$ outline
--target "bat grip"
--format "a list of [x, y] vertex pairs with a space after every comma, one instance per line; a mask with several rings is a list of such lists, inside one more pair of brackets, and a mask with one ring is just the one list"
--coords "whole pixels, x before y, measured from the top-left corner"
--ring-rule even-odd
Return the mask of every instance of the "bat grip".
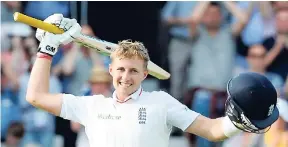
[[36, 19], [32, 17], [28, 16], [18, 12], [15, 12], [13, 16], [14, 16], [14, 21], [24, 23], [33, 27], [41, 29], [51, 33], [57, 34], [61, 34], [65, 32], [64, 31], [60, 29], [56, 26], [45, 22], [41, 20]]

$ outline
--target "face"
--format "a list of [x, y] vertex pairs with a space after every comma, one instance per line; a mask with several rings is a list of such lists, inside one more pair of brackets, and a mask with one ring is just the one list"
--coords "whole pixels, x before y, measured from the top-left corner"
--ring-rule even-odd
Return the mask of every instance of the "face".
[[276, 27], [278, 32], [282, 34], [287, 34], [288, 32], [288, 10], [283, 10], [279, 11], [276, 15]]
[[109, 71], [113, 78], [113, 85], [116, 90], [117, 94], [117, 96], [127, 97], [138, 89], [141, 84], [142, 81], [147, 77], [148, 73], [148, 72], [144, 67], [144, 61], [139, 59], [125, 59], [114, 58], [109, 68]]
[[7, 79], [4, 75], [1, 75], [1, 90], [7, 87], [8, 80]]
[[90, 83], [91, 90], [93, 95], [102, 94], [106, 92], [110, 89], [110, 83], [103, 83], [105, 82], [101, 83], [97, 82], [95, 83]]
[[15, 146], [13, 145], [17, 146], [20, 140], [21, 139], [12, 135], [7, 135], [7, 144], [11, 145], [12, 147], [12, 145]]
[[21, 37], [17, 36], [13, 36], [11, 39], [11, 43], [13, 48], [16, 49], [22, 48], [23, 46], [22, 47], [23, 43], [23, 39]]
[[91, 36], [95, 36], [93, 31], [91, 27], [87, 25], [83, 25], [82, 28], [81, 33], [85, 35]]
[[272, 8], [273, 6], [276, 11], [282, 9], [287, 9], [288, 7], [288, 2], [284, 1], [274, 1], [272, 5]]
[[248, 61], [251, 68], [255, 70], [261, 70], [265, 69], [264, 60], [264, 56], [265, 58], [266, 51], [264, 47], [260, 45], [258, 46], [259, 45], [255, 46], [254, 46], [249, 49], [248, 56]]
[[[3, 68], [1, 68], [1, 90], [3, 90], [3, 89], [8, 87], [8, 83], [9, 83], [8, 79], [4, 73]], [[2, 64], [1, 65], [2, 67]]]
[[209, 6], [204, 14], [204, 16], [202, 20], [202, 23], [208, 28], [213, 29], [217, 28], [216, 29], [220, 27], [222, 17], [221, 14], [220, 7], [218, 6]]

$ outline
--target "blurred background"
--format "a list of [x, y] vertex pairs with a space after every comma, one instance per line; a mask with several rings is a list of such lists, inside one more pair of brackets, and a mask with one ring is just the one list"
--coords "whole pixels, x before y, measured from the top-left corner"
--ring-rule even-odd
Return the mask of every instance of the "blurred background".
[[[248, 2], [209, 2], [186, 1], [136, 2], [111, 2], [43, 1], [10, 1], [5, 2], [1, 1], [1, 146], [42, 147], [81, 147], [86, 146], [85, 135], [82, 125], [56, 117], [33, 107], [25, 101], [26, 90], [29, 77], [39, 42], [35, 38], [35, 29], [23, 24], [15, 23], [13, 19], [13, 13], [17, 11], [42, 20], [54, 13], [61, 13], [64, 17], [75, 18], [83, 27], [82, 33], [115, 43], [121, 40], [130, 39], [143, 42], [148, 49], [152, 61], [171, 73], [171, 79], [162, 81], [149, 76], [142, 85], [145, 91], [160, 90], [165, 90], [181, 102], [193, 110], [212, 118], [223, 116], [225, 111], [226, 89], [226, 82], [233, 76], [242, 72], [257, 72], [263, 74], [273, 83], [277, 90], [279, 98], [280, 117], [268, 133], [259, 135], [242, 133], [223, 142], [217, 143], [210, 142], [200, 137], [184, 133], [175, 127], [172, 133], [170, 147], [288, 147], [288, 107], [288, 75], [288, 2]], [[87, 95], [97, 93], [103, 93], [108, 96], [112, 93], [111, 80], [107, 72], [107, 68], [110, 62], [109, 58], [99, 54], [94, 51], [73, 43], [60, 47], [52, 62], [50, 85], [50, 92], [55, 93], [63, 92], [78, 95]]]

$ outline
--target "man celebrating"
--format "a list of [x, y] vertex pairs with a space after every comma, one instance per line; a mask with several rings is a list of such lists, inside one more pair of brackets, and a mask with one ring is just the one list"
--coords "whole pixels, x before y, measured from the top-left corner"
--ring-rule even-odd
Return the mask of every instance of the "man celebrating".
[[63, 18], [62, 14], [54, 14], [44, 21], [53, 24], [64, 30], [65, 34], [52, 34], [39, 29], [36, 31], [36, 37], [40, 42], [39, 49], [36, 60], [33, 67], [28, 87], [26, 100], [36, 107], [47, 111], [57, 116], [80, 123], [85, 126], [85, 130], [91, 146], [114, 147], [167, 147], [172, 126], [178, 127], [184, 131], [197, 135], [212, 141], [221, 141], [241, 131], [241, 130], [254, 133], [264, 133], [277, 119], [279, 115], [278, 108], [276, 107], [277, 99], [276, 91], [272, 84], [264, 76], [254, 73], [248, 73], [242, 74], [230, 80], [227, 86], [227, 91], [229, 95], [226, 106], [226, 112], [227, 116], [215, 119], [211, 119], [189, 109], [167, 93], [162, 91], [146, 92], [141, 88], [141, 82], [148, 76], [147, 63], [150, 59], [146, 49], [142, 43], [134, 42], [128, 40], [118, 43], [118, 47], [111, 55], [111, 64], [109, 68], [115, 90], [113, 94], [112, 98], [106, 98], [102, 95], [82, 96], [76, 96], [69, 94], [50, 94], [48, 91], [50, 67], [52, 58], [60, 44], [67, 44], [80, 34], [81, 28], [75, 19]]

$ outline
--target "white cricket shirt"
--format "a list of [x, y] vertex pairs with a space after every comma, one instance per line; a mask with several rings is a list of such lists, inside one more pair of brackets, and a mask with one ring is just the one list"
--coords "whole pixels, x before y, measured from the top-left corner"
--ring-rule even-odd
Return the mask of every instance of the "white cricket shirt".
[[85, 131], [89, 140], [90, 147], [168, 147], [170, 134], [171, 132], [172, 126], [178, 127], [184, 131], [196, 118], [200, 114], [191, 110], [167, 93], [162, 91], [144, 92], [141, 87], [123, 103], [120, 103], [117, 99], [114, 91], [112, 98], [106, 98], [102, 95], [84, 96], [77, 97], [70, 94], [64, 94], [61, 112], [60, 116], [65, 119], [66, 119], [78, 122], [85, 126]]

